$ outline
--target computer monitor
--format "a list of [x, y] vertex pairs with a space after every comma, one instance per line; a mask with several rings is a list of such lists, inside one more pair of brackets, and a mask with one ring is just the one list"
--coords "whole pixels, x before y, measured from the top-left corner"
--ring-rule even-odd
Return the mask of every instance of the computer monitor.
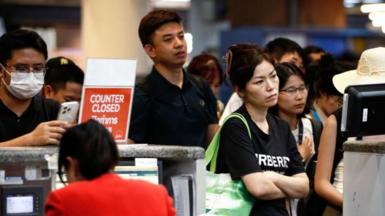
[[359, 139], [365, 136], [385, 134], [385, 128], [384, 124], [385, 120], [385, 84], [378, 84], [374, 85], [364, 85], [350, 86], [345, 89], [342, 112], [341, 127], [341, 131], [348, 137], [356, 137]]
[[14, 185], [4, 185], [0, 187], [1, 202], [0, 203], [0, 215], [7, 216], [43, 216], [43, 205], [44, 201], [43, 196], [43, 187], [39, 186]]

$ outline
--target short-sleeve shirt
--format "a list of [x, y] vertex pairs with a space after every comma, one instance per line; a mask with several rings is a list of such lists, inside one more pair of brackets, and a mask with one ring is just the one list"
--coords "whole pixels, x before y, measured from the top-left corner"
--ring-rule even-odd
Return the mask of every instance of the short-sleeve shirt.
[[28, 133], [32, 131], [42, 122], [48, 121], [56, 119], [60, 106], [60, 104], [55, 101], [48, 99], [43, 99], [40, 94], [33, 97], [31, 103], [25, 112], [19, 117], [12, 111], [0, 100], [0, 142], [7, 141], [18, 137]]
[[185, 72], [182, 89], [166, 80], [154, 67], [152, 71], [146, 78], [143, 83], [138, 84], [135, 88], [130, 126], [129, 138], [138, 143], [191, 146], [200, 146], [205, 148], [207, 145], [207, 131], [209, 124], [216, 124], [218, 120], [216, 112], [217, 100], [208, 84], [202, 80], [197, 84], [196, 78]]
[[[269, 134], [264, 133], [252, 120], [245, 107], [243, 106], [235, 112], [242, 114], [246, 119], [250, 128], [252, 139], [250, 140], [247, 130], [243, 122], [236, 118], [231, 118], [222, 126], [219, 152], [217, 160], [217, 173], [229, 173], [233, 179], [239, 179], [243, 176], [251, 173], [271, 170], [287, 176], [291, 176], [300, 173], [305, 173], [301, 157], [298, 151], [294, 138], [287, 123], [270, 114], [267, 115], [267, 120], [269, 127]], [[285, 199], [265, 200], [256, 199], [250, 215], [267, 215], [271, 216], [278, 215], [288, 215], [285, 205]]]

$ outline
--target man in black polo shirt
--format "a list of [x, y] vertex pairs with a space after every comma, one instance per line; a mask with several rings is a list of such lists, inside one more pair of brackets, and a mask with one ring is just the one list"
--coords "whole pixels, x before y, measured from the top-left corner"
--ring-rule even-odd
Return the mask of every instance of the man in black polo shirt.
[[30, 146], [37, 145], [58, 144], [62, 134], [68, 126], [66, 122], [55, 120], [59, 109], [59, 104], [50, 100], [44, 100], [39, 93], [44, 82], [45, 65], [45, 61], [47, 57], [47, 48], [45, 43], [41, 37], [35, 32], [26, 30], [16, 30], [5, 34], [0, 39], [0, 147], [9, 146]]
[[206, 147], [208, 143], [211, 139], [217, 128], [216, 103], [216, 99], [207, 83], [186, 73], [183, 68], [187, 55], [187, 48], [181, 19], [176, 13], [162, 10], [149, 12], [141, 21], [139, 28], [139, 36], [145, 51], [149, 57], [153, 60], [154, 66], [151, 73], [145, 78], [144, 82], [136, 86], [129, 134], [129, 142], [173, 145], [194, 146], [199, 146]]

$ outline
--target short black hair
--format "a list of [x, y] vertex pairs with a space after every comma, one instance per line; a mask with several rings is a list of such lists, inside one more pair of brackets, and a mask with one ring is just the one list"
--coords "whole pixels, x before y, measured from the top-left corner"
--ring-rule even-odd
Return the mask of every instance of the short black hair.
[[84, 73], [81, 68], [80, 68], [71, 60], [62, 56], [49, 59], [46, 65], [47, 69], [44, 79], [44, 84], [49, 85], [53, 88], [54, 92], [56, 92], [61, 89], [64, 88], [67, 82], [74, 82], [83, 85], [84, 77]]
[[182, 18], [175, 12], [164, 10], [153, 10], [143, 17], [140, 23], [138, 31], [139, 35], [139, 37], [143, 46], [147, 44], [152, 44], [152, 34], [161, 26], [167, 23], [173, 22], [177, 23], [182, 24]]
[[309, 45], [307, 46], [303, 49], [304, 53], [304, 58], [303, 60], [305, 68], [309, 65], [312, 61], [310, 57], [311, 54], [316, 53], [325, 53], [325, 50], [320, 47], [312, 45]]
[[104, 126], [92, 119], [91, 119], [86, 122], [78, 125], [67, 130], [64, 134], [60, 142], [60, 146], [58, 160], [58, 175], [62, 182], [64, 182], [62, 176], [64, 172], [64, 169], [68, 170], [68, 164], [67, 157], [71, 157], [78, 160], [80, 173], [85, 179], [90, 180], [98, 177], [114, 168], [118, 161], [118, 152], [117, 145], [109, 131]]
[[297, 43], [294, 41], [287, 38], [284, 38], [280, 37], [275, 39], [268, 42], [265, 47], [265, 52], [272, 56], [275, 60], [279, 61], [282, 57], [284, 54], [289, 53], [297, 52], [302, 59], [303, 60], [304, 59], [304, 55], [302, 47]]
[[48, 55], [46, 42], [35, 32], [30, 30], [18, 29], [13, 31], [6, 33], [0, 37], [0, 63], [4, 65], [6, 61], [12, 58], [12, 52], [16, 50], [28, 48], [32, 48], [43, 55], [46, 60]]
[[[330, 54], [326, 54], [321, 57], [320, 61], [310, 65], [308, 68], [308, 73], [313, 75], [313, 85], [312, 90], [313, 90], [312, 94], [314, 94], [314, 98], [319, 98], [322, 92], [328, 96], [332, 96], [334, 95], [339, 96], [343, 96], [335, 87], [332, 82], [333, 76], [349, 70], [353, 70], [354, 67], [345, 63], [338, 61]], [[308, 77], [309, 82], [310, 81]]]

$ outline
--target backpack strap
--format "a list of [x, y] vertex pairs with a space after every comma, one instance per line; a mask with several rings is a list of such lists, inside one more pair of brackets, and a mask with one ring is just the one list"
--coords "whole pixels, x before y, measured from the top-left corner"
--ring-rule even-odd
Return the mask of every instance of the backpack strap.
[[[217, 165], [217, 160], [219, 148], [220, 140], [220, 133], [223, 126], [218, 129], [208, 147], [205, 153], [205, 159], [206, 167], [209, 163], [210, 164], [210, 168], [208, 169], [212, 172], [215, 172]], [[241, 120], [245, 126], [249, 135], [250, 139], [252, 139], [251, 132], [248, 124], [247, 121], [244, 116], [238, 113], [233, 113], [226, 117], [223, 124], [229, 119], [232, 118], [237, 118]]]
[[312, 127], [314, 143], [315, 152], [318, 152], [318, 148], [320, 140], [321, 132], [322, 134], [323, 127], [322, 123], [319, 121], [313, 120], [315, 119], [310, 119]]

